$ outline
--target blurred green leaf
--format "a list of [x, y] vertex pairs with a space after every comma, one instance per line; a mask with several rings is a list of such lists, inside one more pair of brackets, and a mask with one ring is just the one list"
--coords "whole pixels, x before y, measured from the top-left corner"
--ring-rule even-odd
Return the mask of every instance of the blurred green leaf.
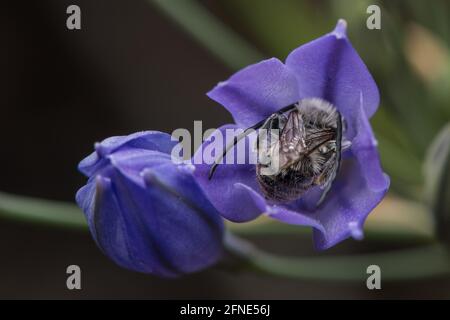
[[330, 11], [326, 9], [320, 1], [308, 1], [286, 0], [282, 1], [264, 0], [220, 0], [221, 6], [228, 14], [228, 18], [241, 29], [246, 30], [247, 34], [268, 53], [281, 59], [287, 56], [289, 52], [301, 44], [320, 36], [332, 29], [337, 20], [333, 19], [329, 16]]
[[406, 26], [401, 24], [400, 13], [383, 9], [383, 21], [382, 32], [385, 43], [389, 46], [391, 53], [386, 56], [380, 55], [380, 51], [375, 50], [373, 54], [378, 55], [378, 59], [384, 63], [386, 67], [374, 70], [377, 78], [380, 89], [382, 102], [388, 109], [398, 127], [402, 128], [410, 140], [411, 152], [413, 152], [422, 159], [430, 141], [444, 121], [442, 115], [437, 107], [430, 103], [430, 93], [427, 86], [422, 82], [412, 70], [406, 58], [404, 45], [406, 34]]
[[450, 123], [448, 123], [441, 131], [434, 140], [429, 149], [424, 167], [424, 171], [426, 178], [426, 197], [431, 206], [436, 219], [437, 236], [444, 239], [450, 240]]
[[238, 69], [263, 59], [263, 57], [254, 47], [216, 18], [203, 6], [194, 0], [147, 0], [173, 20], [202, 45], [208, 49], [228, 66], [233, 69]]
[[432, 245], [417, 248], [378, 253], [346, 256], [333, 256], [325, 255], [310, 257], [285, 257], [265, 252], [244, 240], [229, 235], [226, 239], [226, 246], [230, 253], [239, 258], [249, 270], [271, 275], [296, 279], [312, 280], [351, 281], [365, 281], [367, 277], [366, 268], [372, 264], [381, 267], [383, 280], [388, 281], [408, 280], [446, 275], [450, 274], [450, 260], [449, 255], [445, 248], [439, 245]]
[[431, 88], [431, 95], [433, 99], [430, 103], [434, 104], [441, 109], [446, 119], [450, 119], [450, 56], [449, 54], [446, 66], [442, 69], [438, 79], [432, 83]]
[[450, 44], [450, 19], [449, 21], [450, 3], [448, 0], [433, 0], [432, 5], [430, 2], [421, 0], [399, 0], [395, 1], [383, 1], [383, 4], [388, 10], [398, 12], [404, 23], [415, 21], [431, 30], [448, 44]]
[[419, 156], [414, 151], [414, 145], [407, 135], [389, 113], [389, 110], [382, 104], [371, 121], [373, 127], [378, 141], [378, 148], [380, 152], [383, 167], [390, 176], [395, 189], [400, 190], [403, 195], [408, 195], [415, 198], [418, 190], [423, 182], [423, 177], [421, 173], [422, 164]]

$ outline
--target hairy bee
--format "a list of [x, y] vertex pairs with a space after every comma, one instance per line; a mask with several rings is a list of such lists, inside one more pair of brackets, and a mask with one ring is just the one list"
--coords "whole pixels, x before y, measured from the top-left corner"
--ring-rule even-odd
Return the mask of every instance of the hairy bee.
[[[259, 129], [257, 139], [258, 163], [256, 167], [256, 176], [262, 191], [268, 200], [275, 202], [286, 202], [300, 198], [306, 191], [316, 186], [321, 187], [324, 191], [318, 205], [322, 202], [330, 189], [339, 169], [342, 151], [350, 146], [349, 142], [342, 138], [345, 127], [341, 115], [334, 106], [323, 100], [315, 98], [301, 100], [295, 104], [285, 107], [265, 120], [245, 130], [243, 134], [236, 138], [233, 144], [229, 145], [224, 152], [221, 158], [241, 139], [250, 132], [250, 129]], [[221, 157], [210, 170], [210, 179]]]

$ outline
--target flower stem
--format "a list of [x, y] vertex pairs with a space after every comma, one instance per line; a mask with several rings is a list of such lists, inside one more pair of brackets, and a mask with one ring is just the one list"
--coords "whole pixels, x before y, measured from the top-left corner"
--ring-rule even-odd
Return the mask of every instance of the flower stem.
[[9, 194], [0, 192], [0, 216], [17, 220], [22, 221], [72, 228], [78, 228], [87, 229], [87, 224], [81, 210], [74, 204], [67, 202], [62, 202]]
[[[87, 223], [81, 211], [74, 203], [58, 201], [16, 195], [0, 192], [0, 217], [22, 221], [30, 222], [68, 228], [74, 228], [87, 230]], [[298, 226], [283, 224], [273, 220], [261, 218], [253, 222], [244, 224], [227, 223], [227, 229], [237, 235], [247, 236], [270, 235], [281, 235], [310, 236], [311, 232], [306, 228], [302, 228]], [[429, 243], [435, 239], [427, 233], [421, 230], [416, 230], [409, 228], [392, 227], [393, 223], [392, 221], [383, 226], [368, 226], [366, 229], [366, 235], [369, 240], [405, 242], [412, 243]], [[410, 214], [407, 219], [412, 220], [414, 216]]]
[[437, 244], [421, 247], [380, 253], [346, 256], [295, 257], [282, 257], [262, 251], [246, 241], [228, 233], [225, 243], [229, 252], [241, 259], [248, 269], [270, 275], [304, 280], [347, 281], [365, 281], [369, 275], [366, 271], [368, 266], [375, 265], [380, 266], [382, 279], [387, 281], [398, 280], [404, 280], [450, 275], [450, 256], [443, 246]]
[[[290, 257], [281, 257], [259, 250], [255, 246], [229, 233], [226, 238], [225, 245], [230, 252], [242, 259], [244, 265], [252, 270], [272, 275], [299, 279], [356, 281], [365, 279], [367, 275], [365, 271], [368, 265], [375, 264], [381, 267], [383, 280], [399, 280], [448, 274], [450, 270], [450, 262], [448, 254], [441, 245], [430, 245], [413, 249], [381, 253], [350, 256]], [[17, 220], [69, 228], [76, 228], [87, 231], [87, 224], [81, 211], [76, 205], [69, 203], [8, 194], [0, 192], [0, 216]], [[260, 226], [256, 225], [250, 228], [241, 228], [233, 227], [231, 231], [235, 234], [247, 235], [258, 234], [292, 234], [296, 227], [287, 225], [288, 229], [278, 228], [272, 224], [263, 224]], [[386, 235], [380, 233], [378, 239], [384, 239]]]

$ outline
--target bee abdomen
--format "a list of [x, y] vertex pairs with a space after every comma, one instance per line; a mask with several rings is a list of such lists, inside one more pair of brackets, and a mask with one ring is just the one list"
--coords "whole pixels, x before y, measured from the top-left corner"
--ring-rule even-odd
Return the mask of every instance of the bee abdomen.
[[263, 193], [267, 199], [276, 202], [285, 202], [295, 200], [297, 199], [310, 188], [313, 182], [313, 177], [306, 176], [296, 170], [290, 169], [274, 176], [264, 175], [260, 175], [260, 165], [257, 166], [257, 176], [259, 184]]

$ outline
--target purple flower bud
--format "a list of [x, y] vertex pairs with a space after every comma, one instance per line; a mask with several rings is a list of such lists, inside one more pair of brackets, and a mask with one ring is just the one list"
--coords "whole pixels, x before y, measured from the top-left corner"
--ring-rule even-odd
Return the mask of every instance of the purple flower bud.
[[137, 133], [127, 136], [111, 137], [95, 145], [95, 152], [79, 163], [79, 170], [89, 178], [87, 185], [81, 188], [76, 195], [76, 201], [85, 213], [93, 238], [102, 251], [119, 265], [132, 270], [168, 277], [172, 277], [206, 268], [216, 262], [222, 253], [223, 224], [222, 219], [216, 210], [206, 198], [193, 177], [193, 167], [186, 164], [173, 164], [170, 153], [176, 143], [167, 134], [149, 131]]
[[382, 170], [374, 136], [368, 119], [376, 112], [379, 102], [379, 93], [373, 78], [347, 38], [345, 21], [340, 19], [334, 31], [302, 46], [292, 51], [284, 63], [275, 58], [269, 59], [247, 67], [239, 71], [226, 81], [220, 83], [208, 93], [209, 97], [221, 104], [233, 115], [236, 125], [221, 126], [220, 131], [231, 127], [244, 129], [259, 123], [285, 107], [306, 99], [319, 99], [333, 106], [340, 114], [345, 121], [344, 143], [347, 149], [343, 151], [341, 165], [330, 191], [321, 205], [317, 206], [323, 190], [316, 186], [301, 195], [297, 200], [276, 204], [268, 200], [257, 181], [254, 165], [228, 164], [219, 166], [213, 180], [208, 179], [210, 165], [204, 164], [197, 165], [195, 175], [208, 197], [225, 218], [238, 222], [249, 221], [264, 213], [270, 217], [286, 223], [310, 226], [314, 227], [314, 241], [317, 249], [326, 249], [349, 237], [360, 239], [363, 235], [363, 224], [368, 215], [383, 198], [389, 187], [389, 178]]

